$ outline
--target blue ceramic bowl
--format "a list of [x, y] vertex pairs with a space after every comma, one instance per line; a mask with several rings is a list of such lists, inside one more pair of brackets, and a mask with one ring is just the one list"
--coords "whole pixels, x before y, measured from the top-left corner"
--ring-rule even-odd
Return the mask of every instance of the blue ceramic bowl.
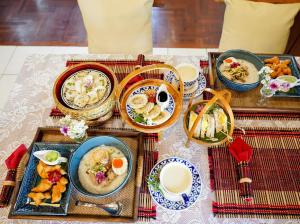
[[248, 51], [242, 50], [229, 50], [220, 55], [217, 59], [216, 65], [217, 75], [218, 77], [227, 88], [237, 91], [242, 92], [248, 91], [255, 88], [259, 85], [261, 80], [260, 79], [256, 82], [255, 83], [245, 84], [234, 82], [230, 80], [223, 75], [219, 69], [220, 66], [223, 62], [223, 60], [229, 57], [234, 57], [238, 59], [242, 59], [247, 61], [253, 64], [257, 69], [259, 71], [264, 65], [263, 61], [257, 56], [254, 54]]
[[[117, 138], [110, 136], [101, 136], [95, 137], [90, 139], [86, 141], [77, 148], [73, 153], [69, 162], [69, 172], [68, 172], [71, 182], [76, 189], [82, 194], [86, 196], [94, 197], [99, 198], [103, 198], [111, 195], [117, 192], [124, 187], [126, 183], [127, 183], [132, 171], [132, 155], [130, 150], [128, 146]], [[122, 183], [114, 190], [106, 194], [94, 194], [89, 192], [83, 188], [79, 180], [78, 173], [78, 169], [80, 162], [84, 155], [94, 148], [101, 145], [114, 146], [123, 152], [128, 161], [128, 173], [126, 177]]]

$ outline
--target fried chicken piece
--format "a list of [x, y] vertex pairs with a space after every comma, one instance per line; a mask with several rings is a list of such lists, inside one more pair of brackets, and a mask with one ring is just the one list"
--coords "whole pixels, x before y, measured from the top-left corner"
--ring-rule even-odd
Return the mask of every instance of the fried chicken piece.
[[54, 185], [52, 189], [52, 196], [51, 203], [55, 203], [60, 201], [62, 196], [62, 193], [61, 193], [58, 185]]
[[38, 193], [30, 192], [28, 195], [28, 197], [32, 199], [35, 203], [37, 207], [38, 206], [42, 203], [42, 200], [46, 199], [50, 199], [51, 197], [50, 193], [49, 192], [43, 193]]
[[49, 177], [48, 176], [49, 172], [52, 172], [56, 170], [60, 170], [58, 171], [60, 172], [62, 176], [63, 175], [67, 174], [65, 170], [60, 167], [62, 166], [58, 165], [52, 166], [46, 164], [40, 160], [37, 166], [37, 171], [40, 177], [45, 179]]
[[52, 198], [51, 203], [55, 203], [60, 201], [62, 196], [62, 192], [63, 194], [66, 190], [66, 185], [68, 184], [68, 180], [64, 177], [61, 177], [59, 181], [58, 183], [57, 181], [57, 184], [53, 186], [52, 191]]
[[66, 190], [66, 185], [68, 184], [68, 180], [64, 177], [61, 177], [59, 183], [58, 181], [57, 185], [61, 193], [65, 192]]
[[279, 57], [275, 56], [276, 57], [265, 59], [264, 61], [266, 66], [270, 67], [273, 71], [270, 76], [275, 79], [276, 78], [283, 75], [292, 75], [292, 74], [291, 68], [287, 66], [289, 65], [291, 61], [290, 60], [286, 60], [280, 61]]
[[37, 192], [44, 192], [50, 190], [52, 186], [52, 183], [47, 179], [41, 179], [40, 183], [30, 191]]
[[292, 73], [290, 68], [288, 67], [284, 69], [283, 72], [285, 75], [291, 75]]
[[288, 59], [283, 61], [282, 62], [282, 63], [287, 65], [290, 64], [291, 61]]
[[61, 193], [65, 192], [66, 190], [66, 185], [64, 185], [59, 183], [56, 185]]
[[272, 64], [279, 64], [280, 61], [278, 57], [277, 56], [273, 56], [275, 57], [269, 58], [264, 60], [265, 63]]
[[61, 166], [59, 165], [52, 166], [46, 165], [45, 170], [46, 173], [53, 172], [51, 171], [59, 170], [60, 171], [61, 170]]
[[37, 171], [40, 177], [43, 178], [48, 178], [48, 175], [46, 171], [45, 172], [45, 168], [47, 165], [45, 163], [40, 160], [37, 166]]
[[64, 185], [68, 184], [68, 180], [64, 177], [61, 177], [59, 181], [60, 184]]

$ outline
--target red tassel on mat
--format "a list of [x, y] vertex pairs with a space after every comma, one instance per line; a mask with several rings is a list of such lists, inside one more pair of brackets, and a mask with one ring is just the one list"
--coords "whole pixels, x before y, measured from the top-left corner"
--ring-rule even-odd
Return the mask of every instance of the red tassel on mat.
[[6, 207], [9, 203], [10, 199], [12, 195], [15, 184], [16, 178], [16, 172], [19, 164], [22, 158], [27, 151], [27, 149], [24, 144], [21, 144], [5, 161], [8, 171], [6, 177], [4, 182], [3, 180], [3, 185], [2, 190], [0, 196], [0, 207]]
[[244, 140], [238, 137], [229, 145], [229, 151], [234, 158], [235, 158], [238, 163], [237, 169], [238, 173], [239, 182], [240, 196], [241, 197], [247, 202], [251, 202], [253, 200], [253, 196], [252, 181], [249, 165], [248, 164], [251, 159], [253, 153], [253, 149], [246, 143], [245, 144]]

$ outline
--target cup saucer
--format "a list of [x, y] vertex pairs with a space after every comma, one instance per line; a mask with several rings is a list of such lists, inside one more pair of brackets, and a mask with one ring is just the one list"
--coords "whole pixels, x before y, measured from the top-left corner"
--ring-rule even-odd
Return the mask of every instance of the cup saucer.
[[206, 80], [205, 76], [201, 73], [199, 73], [199, 76], [197, 80], [198, 82], [198, 88], [193, 92], [185, 92], [184, 95], [184, 100], [189, 100], [193, 95], [195, 91], [195, 93], [194, 98], [195, 96], [195, 98], [199, 96], [200, 96], [206, 87]]
[[[163, 187], [160, 185], [160, 188], [163, 193], [164, 197], [169, 200], [175, 202], [183, 202], [183, 198], [179, 195], [171, 194], [169, 192], [165, 191]], [[188, 198], [191, 193], [192, 192], [190, 192], [186, 194], [188, 195]]]
[[199, 87], [199, 83], [198, 79], [200, 78], [197, 78], [196, 83], [189, 89], [184, 89], [184, 94], [191, 94], [195, 92], [195, 90], [196, 92]]
[[188, 195], [189, 199], [189, 203], [184, 203], [180, 196], [174, 196], [169, 194], [164, 191], [161, 186], [158, 191], [157, 188], [152, 187], [152, 185], [148, 184], [148, 188], [151, 196], [154, 201], [160, 206], [170, 210], [183, 210], [188, 208], [194, 204], [200, 196], [202, 183], [200, 175], [198, 171], [194, 165], [188, 161], [184, 159], [176, 157], [170, 157], [159, 162], [153, 167], [149, 175], [149, 182], [155, 182], [159, 177], [160, 172], [163, 167], [167, 164], [173, 162], [178, 162], [183, 164], [191, 170], [193, 180], [192, 185], [191, 191]]

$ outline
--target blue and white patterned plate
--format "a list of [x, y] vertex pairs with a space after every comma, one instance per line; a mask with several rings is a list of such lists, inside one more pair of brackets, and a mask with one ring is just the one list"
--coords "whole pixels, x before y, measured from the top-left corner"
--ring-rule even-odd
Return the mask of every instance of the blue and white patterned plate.
[[[200, 72], [199, 71], [199, 76], [197, 80], [198, 82], [198, 87], [195, 94], [195, 98], [201, 95], [206, 87], [206, 79], [204, 75]], [[169, 71], [168, 73], [165, 73], [164, 78], [164, 80], [176, 86], [178, 85], [178, 80], [176, 80], [176, 77], [173, 72]], [[193, 93], [184, 93], [184, 97], [183, 95], [184, 100], [189, 100]]]
[[155, 179], [159, 179], [159, 175], [162, 168], [167, 164], [171, 162], [178, 162], [183, 164], [188, 167], [192, 174], [193, 178], [192, 188], [190, 193], [188, 194], [189, 200], [190, 201], [186, 204], [181, 200], [176, 200], [176, 198], [172, 198], [165, 193], [161, 193], [164, 191], [155, 191], [149, 184], [148, 186], [150, 194], [154, 201], [159, 205], [167, 209], [174, 210], [183, 210], [188, 208], [196, 202], [200, 195], [201, 191], [201, 184], [202, 186], [200, 174], [194, 165], [188, 161], [181, 158], [175, 157], [171, 157], [166, 159], [159, 162], [154, 166], [149, 175], [149, 180], [152, 181]]
[[[159, 86], [155, 86], [150, 85], [146, 86], [143, 86], [135, 90], [129, 95], [128, 99], [133, 96], [137, 94], [142, 94], [149, 90], [153, 90], [157, 91], [159, 88]], [[134, 109], [130, 107], [130, 106], [126, 101], [126, 111], [128, 115], [132, 120], [133, 121], [141, 125], [146, 126], [156, 126], [156, 124], [147, 124], [140, 122], [136, 122], [135, 119], [138, 115], [135, 113]], [[175, 110], [175, 101], [172, 95], [169, 95], [169, 104], [165, 111], [169, 112], [171, 118]]]
[[[106, 74], [101, 71], [93, 69], [85, 69], [76, 72], [68, 77], [64, 82], [61, 89], [61, 96], [64, 103], [68, 106], [74, 109], [78, 110], [96, 108], [94, 107], [99, 107], [99, 105], [105, 101], [110, 94], [112, 85], [110, 80]], [[65, 93], [67, 89], [66, 85], [67, 81], [71, 79], [81, 73], [82, 72], [88, 72], [85, 74], [88, 74], [90, 72], [97, 72], [100, 78], [104, 78], [106, 81], [107, 82], [106, 89], [104, 96], [97, 102], [91, 105], [86, 105], [86, 106], [82, 108], [74, 104], [75, 103], [70, 101], [66, 98]]]

